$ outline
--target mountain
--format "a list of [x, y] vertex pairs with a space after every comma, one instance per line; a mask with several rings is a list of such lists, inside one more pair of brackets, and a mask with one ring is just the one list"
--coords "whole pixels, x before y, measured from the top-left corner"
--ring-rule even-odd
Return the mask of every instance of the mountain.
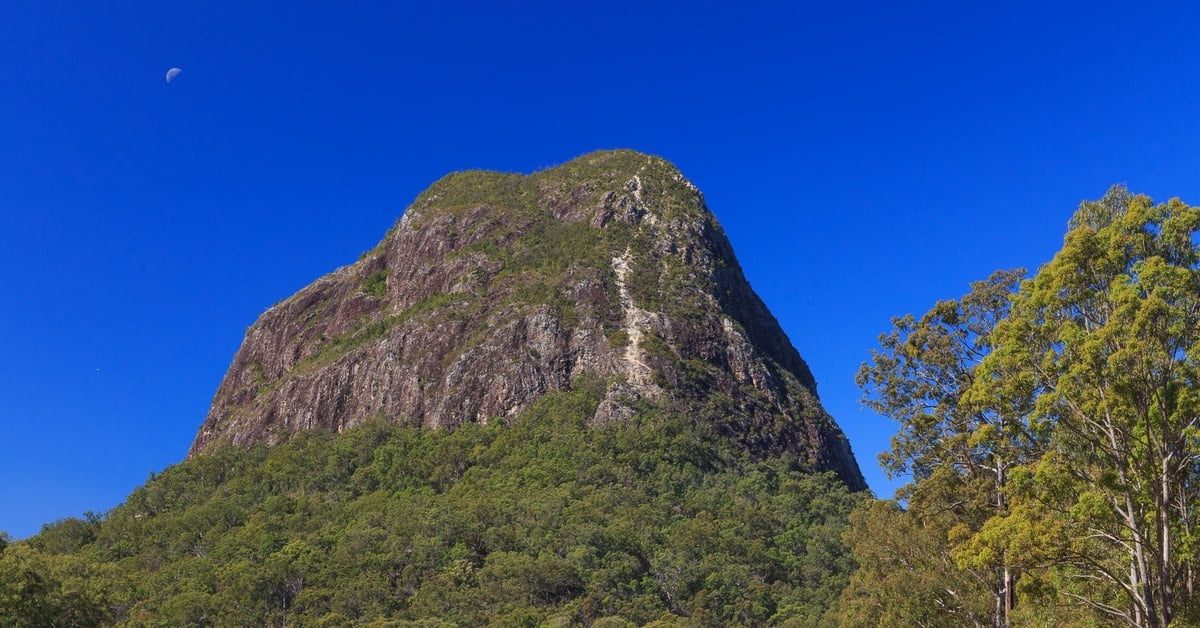
[[353, 264], [334, 271], [269, 309], [249, 328], [190, 451], [191, 459], [224, 445], [276, 444], [312, 427], [339, 432], [373, 418], [399, 425], [454, 429], [470, 423], [510, 422], [547, 393], [572, 391], [582, 380], [603, 382], [603, 391], [589, 422], [594, 425], [634, 424], [651, 409], [680, 413], [758, 458], [790, 455], [799, 471], [834, 471], [852, 491], [866, 487], [844, 434], [820, 405], [812, 373], [742, 273], [729, 242], [695, 186], [667, 161], [632, 151], [600, 151], [531, 175], [475, 171], [451, 173], [420, 194], [382, 241]]
[[611, 626], [837, 625], [838, 599], [856, 565], [844, 541], [853, 508], [867, 499], [862, 478], [842, 433], [820, 405], [811, 373], [740, 271], [729, 244], [697, 190], [667, 161], [628, 151], [599, 152], [529, 176], [481, 172], [453, 173], [422, 194], [377, 247], [270, 309], [249, 329], [187, 459], [152, 476], [111, 511], [48, 523], [36, 536], [13, 543], [0, 531], [0, 626], [95, 625], [164, 626]]

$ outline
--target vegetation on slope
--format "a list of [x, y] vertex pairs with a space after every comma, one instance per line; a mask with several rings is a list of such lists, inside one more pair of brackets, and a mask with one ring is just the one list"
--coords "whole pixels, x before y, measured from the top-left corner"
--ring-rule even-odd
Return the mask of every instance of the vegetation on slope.
[[630, 625], [818, 624], [835, 601], [853, 565], [840, 540], [847, 516], [856, 500], [834, 477], [799, 474], [787, 458], [753, 461], [685, 418], [646, 406], [635, 427], [584, 427], [603, 391], [603, 382], [581, 382], [572, 393], [548, 394], [508, 426], [466, 425], [454, 432], [397, 427], [374, 421], [337, 436], [313, 430], [275, 448], [223, 448], [172, 467], [156, 476], [106, 516], [63, 520], [0, 552], [0, 625], [122, 624], [146, 626], [259, 625], [483, 625]]
[[571, 207], [585, 207], [590, 211], [614, 190], [631, 193], [625, 186], [635, 178], [641, 186], [636, 194], [644, 198], [656, 221], [705, 223], [714, 232], [720, 229], [704, 209], [699, 192], [687, 182], [673, 165], [663, 159], [628, 150], [595, 151], [566, 163], [528, 175], [475, 170], [451, 173], [433, 184], [416, 199], [409, 211], [418, 214], [418, 223], [438, 214], [459, 213], [482, 205], [491, 208], [491, 221], [476, 227], [490, 233], [465, 251], [482, 253], [501, 264], [502, 272], [491, 280], [520, 276], [525, 282], [543, 284], [557, 291], [571, 278], [568, 268], [608, 269], [612, 258], [630, 250], [634, 262], [629, 287], [637, 304], [650, 310], [685, 313], [693, 310], [700, 280], [673, 256], [652, 252], [653, 229], [643, 224], [630, 224], [617, 219], [598, 229], [584, 221], [564, 221], [553, 213]]

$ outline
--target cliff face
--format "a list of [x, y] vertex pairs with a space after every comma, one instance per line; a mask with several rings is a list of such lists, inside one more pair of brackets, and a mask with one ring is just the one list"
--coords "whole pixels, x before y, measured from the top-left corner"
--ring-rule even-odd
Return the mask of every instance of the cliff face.
[[768, 310], [746, 282], [729, 243], [695, 187], [665, 160], [628, 151], [603, 151], [530, 176], [473, 171], [450, 174], [421, 194], [383, 241], [354, 264], [336, 270], [265, 312], [248, 330], [188, 456], [195, 456], [220, 443], [278, 442], [297, 430], [318, 427], [339, 431], [378, 415], [398, 423], [451, 429], [465, 422], [507, 421], [547, 391], [569, 390], [580, 376], [602, 378], [608, 389], [592, 420], [598, 423], [631, 421], [640, 407], [664, 406], [683, 411], [756, 454], [794, 453], [805, 470], [837, 472], [852, 489], [866, 487], [845, 437], [819, 403], [812, 374]]

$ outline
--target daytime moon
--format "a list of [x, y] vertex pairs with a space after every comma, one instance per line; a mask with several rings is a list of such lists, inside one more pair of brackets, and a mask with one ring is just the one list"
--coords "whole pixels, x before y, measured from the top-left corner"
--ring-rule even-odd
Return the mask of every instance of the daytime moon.
[[166, 72], [166, 76], [165, 78], [167, 83], [171, 83], [176, 76], [182, 72], [182, 69], [177, 67], [172, 67]]

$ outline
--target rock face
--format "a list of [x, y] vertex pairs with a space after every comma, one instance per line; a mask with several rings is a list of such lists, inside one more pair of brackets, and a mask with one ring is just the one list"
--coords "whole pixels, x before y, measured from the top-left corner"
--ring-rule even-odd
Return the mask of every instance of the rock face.
[[806, 471], [835, 471], [854, 490], [866, 487], [845, 436], [819, 404], [812, 374], [766, 307], [746, 282], [729, 243], [697, 189], [666, 161], [630, 151], [603, 151], [530, 176], [473, 171], [450, 174], [421, 194], [379, 245], [354, 264], [336, 270], [266, 311], [249, 329], [188, 455], [199, 455], [217, 444], [277, 443], [298, 430], [317, 427], [339, 431], [379, 415], [398, 423], [452, 429], [465, 422], [508, 421], [547, 391], [568, 391], [579, 377], [601, 377], [608, 389], [592, 420], [597, 423], [630, 421], [645, 406], [668, 406], [710, 424], [714, 431], [761, 456], [791, 452]]

